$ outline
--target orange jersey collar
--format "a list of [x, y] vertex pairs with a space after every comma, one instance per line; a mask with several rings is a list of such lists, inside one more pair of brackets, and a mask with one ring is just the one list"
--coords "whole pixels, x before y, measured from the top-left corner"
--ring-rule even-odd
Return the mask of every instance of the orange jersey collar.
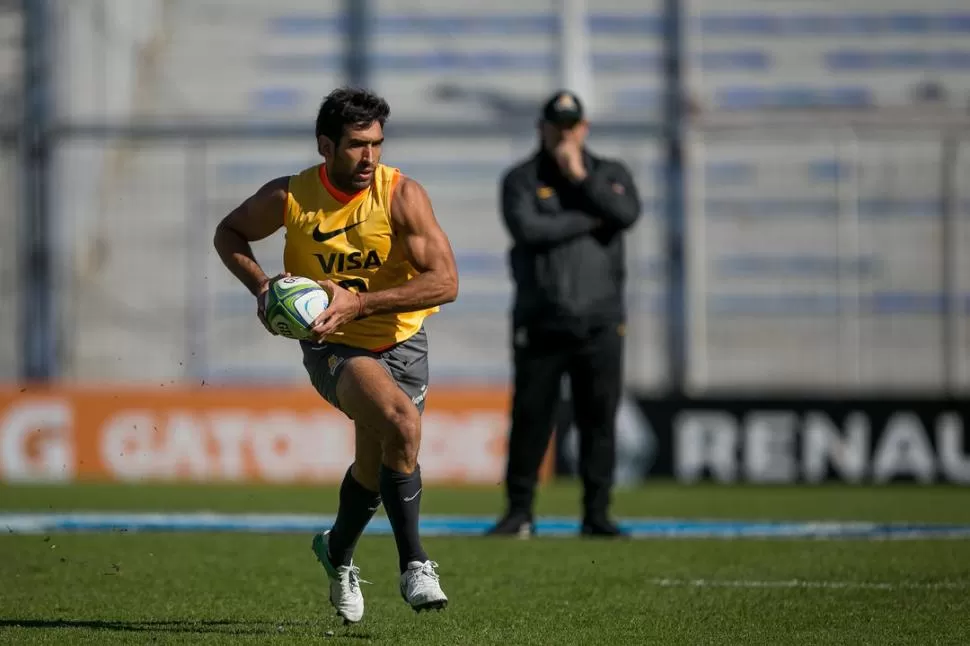
[[335, 199], [343, 204], [347, 204], [362, 193], [368, 189], [365, 188], [353, 194], [346, 193], [335, 187], [330, 181], [326, 171], [326, 164], [321, 164], [319, 168], [319, 174], [321, 182], [328, 193]]

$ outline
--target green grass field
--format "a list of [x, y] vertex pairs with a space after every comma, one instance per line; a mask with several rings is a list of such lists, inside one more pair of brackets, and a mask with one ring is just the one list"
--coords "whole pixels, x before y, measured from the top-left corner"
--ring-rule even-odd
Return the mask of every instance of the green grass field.
[[[657, 539], [615, 542], [550, 537], [524, 541], [461, 537], [426, 539], [426, 547], [436, 561], [451, 603], [445, 612], [416, 615], [399, 599], [393, 539], [366, 535], [357, 553], [368, 607], [362, 624], [341, 627], [326, 601], [325, 577], [309, 551], [309, 535], [115, 533], [1, 537], [0, 644], [260, 643], [407, 644], [874, 644], [970, 644], [970, 540]], [[615, 510], [619, 516], [634, 517], [940, 522], [970, 524], [970, 490], [950, 487], [731, 487], [658, 485], [617, 492]], [[0, 511], [122, 510], [126, 511], [207, 510], [230, 512], [334, 512], [336, 497], [334, 488], [195, 486], [83, 486], [0, 486]], [[500, 490], [427, 488], [423, 508], [427, 513], [495, 514], [501, 510]], [[542, 489], [539, 512], [546, 515], [574, 515], [580, 492], [572, 485], [555, 485]]]

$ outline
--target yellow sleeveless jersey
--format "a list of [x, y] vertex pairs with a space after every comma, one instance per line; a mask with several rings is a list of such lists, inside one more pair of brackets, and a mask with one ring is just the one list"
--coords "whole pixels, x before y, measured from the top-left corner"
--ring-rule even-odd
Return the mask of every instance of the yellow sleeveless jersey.
[[[322, 164], [307, 169], [290, 178], [287, 202], [284, 215], [285, 229], [284, 265], [286, 273], [316, 280], [330, 280], [352, 291], [377, 291], [399, 286], [417, 274], [399, 246], [394, 247], [390, 212], [392, 194], [401, 176], [400, 171], [382, 164], [377, 166], [371, 186], [353, 195], [345, 194], [331, 185]], [[328, 341], [371, 350], [382, 350], [406, 339], [418, 332], [427, 316], [439, 310], [435, 308], [404, 313], [376, 315], [344, 324]]]

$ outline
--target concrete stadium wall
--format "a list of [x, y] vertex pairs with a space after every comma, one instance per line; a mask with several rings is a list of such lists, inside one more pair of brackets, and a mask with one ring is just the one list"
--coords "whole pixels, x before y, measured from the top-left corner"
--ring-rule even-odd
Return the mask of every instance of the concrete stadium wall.
[[[787, 144], [765, 140], [704, 141], [700, 163], [691, 162], [691, 184], [704, 184], [705, 200], [692, 206], [707, 230], [704, 365], [691, 364], [699, 382], [717, 385], [820, 385], [860, 380], [887, 385], [939, 385], [941, 378], [939, 167], [933, 142], [891, 132], [859, 149], [860, 258], [860, 295], [880, 304], [859, 317], [859, 353], [849, 360], [836, 340], [845, 328], [830, 306], [841, 288], [831, 272], [838, 243], [833, 208], [846, 174], [844, 152], [811, 138]], [[278, 140], [209, 144], [66, 141], [59, 150], [59, 213], [69, 245], [63, 268], [65, 325], [73, 335], [66, 364], [71, 378], [169, 382], [189, 378], [303, 378], [295, 345], [265, 336], [253, 319], [251, 304], [209, 249], [214, 222], [267, 179], [317, 161], [312, 141]], [[501, 123], [532, 119], [539, 100], [556, 85], [556, 19], [548, 0], [495, 0], [484, 12], [441, 0], [420, 3], [380, 0], [374, 30], [375, 87], [390, 99], [393, 120], [494, 123], [494, 138], [389, 139], [385, 159], [426, 184], [462, 263], [462, 298], [430, 322], [437, 379], [504, 380], [508, 375], [507, 312], [510, 290], [504, 259], [508, 241], [497, 212], [497, 183], [501, 168], [533, 149], [533, 140], [502, 135]], [[109, 77], [85, 48], [98, 41], [95, 21], [81, 23], [62, 51], [64, 115], [75, 121], [144, 119], [195, 123], [252, 120], [310, 122], [321, 96], [340, 82], [343, 46], [340, 14], [309, 0], [278, 3], [183, 0], [159, 4], [156, 18], [123, 43], [102, 37], [119, 69]], [[876, 106], [908, 104], [911, 88], [929, 78], [945, 85], [953, 102], [970, 93], [970, 61], [962, 54], [970, 16], [942, 0], [922, 3], [917, 11], [896, 0], [831, 4], [740, 2], [727, 7], [715, 0], [691, 0], [687, 74], [692, 98], [706, 111], [789, 106]], [[651, 140], [617, 141], [595, 135], [593, 148], [622, 158], [633, 168], [644, 199], [644, 217], [630, 237], [631, 329], [627, 368], [630, 385], [648, 388], [664, 383], [663, 243], [659, 148]], [[589, 18], [598, 119], [646, 121], [656, 117], [661, 93], [659, 4], [613, 0], [597, 3]], [[280, 238], [256, 246], [269, 269], [279, 269]]]
[[[18, 247], [18, 218], [21, 211], [19, 186], [20, 180], [19, 152], [14, 141], [0, 144], [0, 292], [3, 301], [0, 310], [0, 381], [15, 378], [19, 368], [19, 288], [19, 273], [20, 251]], [[22, 96], [22, 58], [20, 46], [22, 30], [22, 16], [12, 7], [0, 7], [0, 127], [14, 133]]]

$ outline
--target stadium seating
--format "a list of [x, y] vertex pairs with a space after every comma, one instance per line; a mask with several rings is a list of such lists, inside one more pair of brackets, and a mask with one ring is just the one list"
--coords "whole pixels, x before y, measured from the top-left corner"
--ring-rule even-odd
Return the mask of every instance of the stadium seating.
[[[897, 384], [934, 383], [940, 378], [940, 338], [939, 149], [932, 133], [916, 138], [889, 128], [852, 148], [832, 132], [791, 132], [784, 142], [772, 142], [772, 134], [695, 138], [690, 151], [691, 207], [707, 235], [696, 286], [708, 291], [703, 371], [715, 383], [831, 384], [834, 372]], [[251, 303], [215, 259], [208, 241], [216, 220], [262, 181], [316, 161], [310, 136], [227, 140], [66, 141], [60, 148], [62, 217], [72, 225], [73, 257], [65, 265], [65, 305], [77, 334], [67, 346], [67, 370], [75, 377], [114, 379], [246, 378], [269, 375], [302, 380], [295, 348], [263, 334], [252, 322]], [[546, 0], [493, 0], [486, 11], [441, 0], [412, 3], [378, 0], [372, 35], [373, 85], [392, 102], [392, 122], [444, 126], [477, 123], [490, 136], [390, 136], [385, 159], [426, 183], [458, 252], [463, 278], [461, 299], [430, 323], [438, 376], [501, 380], [507, 377], [507, 309], [511, 293], [503, 259], [508, 243], [497, 214], [497, 180], [502, 167], [535, 145], [528, 131], [538, 99], [557, 85], [557, 18]], [[74, 121], [153, 122], [202, 124], [291, 123], [307, 127], [323, 92], [342, 81], [344, 17], [336, 10], [309, 0], [279, 2], [197, 0], [154, 5], [158, 20], [104, 23], [133, 37], [107, 39], [86, 58], [71, 47], [98, 42], [95, 22], [76, 22], [63, 57], [65, 117]], [[687, 79], [692, 101], [705, 111], [910, 106], [927, 78], [943, 88], [948, 100], [965, 103], [970, 86], [966, 41], [970, 17], [942, 0], [922, 3], [918, 11], [902, 1], [775, 4], [746, 0], [725, 7], [717, 0], [687, 1]], [[589, 28], [596, 93], [595, 122], [650, 122], [658, 117], [662, 93], [659, 3], [612, 0], [590, 4]], [[628, 375], [633, 385], [661, 385], [665, 372], [662, 173], [661, 149], [653, 139], [596, 135], [592, 144], [601, 152], [620, 156], [633, 167], [642, 192], [645, 216], [631, 237], [631, 324]], [[849, 319], [837, 316], [840, 287], [867, 309], [862, 317], [850, 317], [858, 332], [858, 362], [834, 341]], [[857, 285], [831, 269], [840, 248], [851, 265], [870, 263]], [[848, 247], [838, 214], [853, 218], [858, 213], [859, 248]], [[281, 239], [259, 244], [260, 257], [277, 270]], [[114, 67], [107, 73], [98, 66], [109, 48]]]
[[21, 90], [21, 37], [22, 23], [18, 8], [14, 3], [0, 3], [0, 128], [6, 136], [0, 139], [0, 200], [4, 205], [0, 217], [0, 293], [4, 294], [4, 307], [0, 308], [0, 380], [14, 378], [19, 368], [18, 349], [18, 308], [6, 305], [19, 297], [18, 284], [18, 265], [20, 258], [18, 251], [17, 202], [19, 198], [19, 161], [15, 145], [16, 121], [20, 110]]

